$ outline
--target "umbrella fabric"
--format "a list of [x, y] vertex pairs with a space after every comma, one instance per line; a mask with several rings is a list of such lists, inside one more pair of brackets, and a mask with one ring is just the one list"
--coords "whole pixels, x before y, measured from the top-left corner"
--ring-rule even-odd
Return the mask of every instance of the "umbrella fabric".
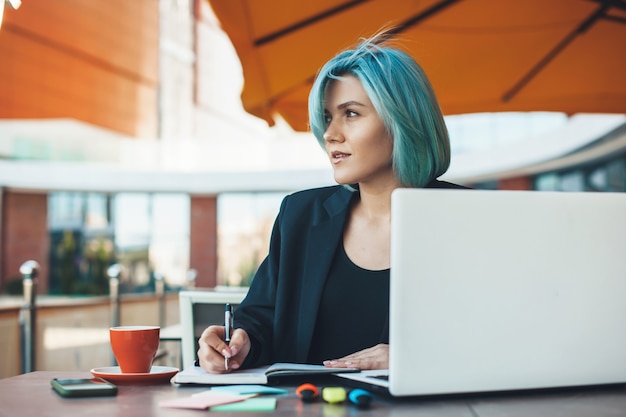
[[432, 82], [445, 114], [510, 111], [555, 111], [568, 113], [626, 113], [626, 0], [323, 0], [309, 1], [275, 0], [205, 0], [209, 3], [234, 46], [242, 63], [244, 75], [243, 103], [246, 110], [272, 123], [277, 112], [296, 130], [307, 130], [307, 99], [313, 78], [322, 64], [338, 52], [355, 44], [360, 37], [368, 37], [382, 28], [392, 26], [398, 33], [396, 44], [410, 53], [422, 65]]

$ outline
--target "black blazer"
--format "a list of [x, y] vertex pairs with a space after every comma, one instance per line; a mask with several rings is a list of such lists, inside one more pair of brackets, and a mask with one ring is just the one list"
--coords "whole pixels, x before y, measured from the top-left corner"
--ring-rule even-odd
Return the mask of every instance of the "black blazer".
[[[277, 362], [305, 363], [307, 358], [323, 289], [332, 260], [341, 240], [352, 200], [358, 196], [356, 192], [339, 185], [296, 192], [284, 198], [273, 228], [268, 255], [257, 270], [247, 295], [234, 314], [234, 327], [246, 329], [252, 344], [251, 350], [243, 365], [249, 367], [265, 365]], [[432, 181], [425, 188], [465, 188], [455, 184], [439, 181]]]

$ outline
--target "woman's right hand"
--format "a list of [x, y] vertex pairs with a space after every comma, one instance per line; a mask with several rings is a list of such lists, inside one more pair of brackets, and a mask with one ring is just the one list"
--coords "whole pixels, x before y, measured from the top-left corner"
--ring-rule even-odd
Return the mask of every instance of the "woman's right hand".
[[[239, 368], [247, 356], [250, 350], [250, 340], [246, 331], [240, 328], [233, 331], [229, 345], [224, 341], [225, 335], [225, 326], [212, 325], [204, 330], [199, 340], [198, 360], [201, 367], [208, 372], [213, 373], [226, 373]], [[225, 358], [229, 359], [227, 369], [225, 365]]]

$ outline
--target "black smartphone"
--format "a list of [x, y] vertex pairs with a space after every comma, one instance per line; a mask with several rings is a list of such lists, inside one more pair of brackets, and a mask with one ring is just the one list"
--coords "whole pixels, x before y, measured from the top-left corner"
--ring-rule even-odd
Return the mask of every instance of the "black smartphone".
[[117, 393], [117, 386], [101, 378], [61, 379], [55, 378], [51, 380], [51, 384], [54, 390], [60, 395], [64, 397], [82, 397], [105, 396], [115, 396]]

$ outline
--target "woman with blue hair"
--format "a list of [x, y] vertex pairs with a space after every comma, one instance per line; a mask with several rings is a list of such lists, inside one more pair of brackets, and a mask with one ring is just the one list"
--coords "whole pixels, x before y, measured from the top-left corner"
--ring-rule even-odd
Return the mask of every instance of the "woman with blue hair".
[[388, 369], [390, 240], [391, 192], [400, 187], [438, 188], [465, 188], [458, 185], [437, 180], [449, 168], [450, 148], [446, 126], [434, 92], [423, 70], [408, 54], [387, 44], [387, 35], [383, 33], [362, 41], [355, 49], [341, 52], [321, 67], [309, 96], [309, 118], [311, 130], [328, 156], [338, 185], [297, 192], [284, 198], [273, 229], [268, 255], [258, 269], [246, 297], [234, 314], [234, 330], [229, 344], [224, 341], [224, 326], [209, 326], [200, 338], [198, 355], [200, 364], [206, 371], [218, 373], [279, 362], [310, 363], [339, 368]]

